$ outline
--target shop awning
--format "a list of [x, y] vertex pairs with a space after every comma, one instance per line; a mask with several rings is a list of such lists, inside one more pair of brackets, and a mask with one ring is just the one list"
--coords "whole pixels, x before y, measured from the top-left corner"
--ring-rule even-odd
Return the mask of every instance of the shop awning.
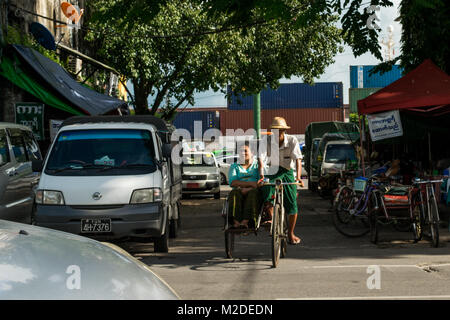
[[427, 59], [415, 69], [396, 81], [366, 98], [358, 101], [358, 110], [359, 114], [369, 114], [392, 110], [406, 109], [425, 115], [439, 116], [450, 112], [450, 76], [440, 69], [429, 59]]
[[64, 102], [54, 94], [50, 92], [26, 73], [25, 73], [16, 57], [11, 58], [4, 55], [1, 57], [0, 70], [0, 75], [4, 77], [17, 86], [31, 94], [46, 104], [53, 107], [75, 115], [84, 115], [87, 114], [71, 106]]
[[14, 49], [33, 70], [51, 87], [70, 102], [70, 105], [77, 107], [85, 113], [89, 115], [100, 115], [105, 114], [113, 110], [126, 106], [126, 102], [122, 100], [99, 93], [82, 85], [72, 78], [68, 72], [58, 64], [49, 59], [32, 49], [19, 45], [13, 45]]

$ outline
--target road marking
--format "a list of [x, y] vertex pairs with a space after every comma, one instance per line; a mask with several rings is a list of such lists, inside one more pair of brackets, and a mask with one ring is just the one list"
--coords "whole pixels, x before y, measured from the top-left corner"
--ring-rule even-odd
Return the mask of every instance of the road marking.
[[427, 296], [383, 296], [369, 297], [365, 296], [355, 297], [331, 297], [309, 298], [279, 298], [275, 300], [399, 300], [422, 299], [428, 300], [435, 299], [443, 299], [447, 300], [450, 299], [450, 295], [431, 295]]
[[[406, 265], [378, 265], [379, 267], [388, 268], [417, 268], [422, 269], [432, 267], [441, 267], [450, 266], [450, 263], [433, 264], [423, 263], [424, 264]], [[331, 265], [333, 266], [327, 265], [329, 266], [303, 266], [299, 268], [308, 269], [335, 269], [354, 268], [366, 268], [371, 265]]]

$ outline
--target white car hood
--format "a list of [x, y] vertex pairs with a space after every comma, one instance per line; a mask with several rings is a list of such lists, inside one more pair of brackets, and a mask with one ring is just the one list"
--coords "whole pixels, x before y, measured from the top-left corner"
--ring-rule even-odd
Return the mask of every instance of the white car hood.
[[[38, 190], [49, 190], [62, 191], [66, 205], [103, 205], [126, 204], [130, 202], [132, 192], [137, 189], [157, 187], [162, 188], [161, 172], [157, 171], [151, 174], [112, 176], [51, 176], [43, 173], [40, 179]], [[101, 193], [101, 198], [97, 200], [93, 200], [93, 194], [97, 192]]]
[[[10, 299], [17, 300], [62, 300], [76, 300], [163, 299], [175, 299], [179, 298], [172, 288], [155, 274], [151, 269], [122, 250], [109, 244], [106, 245], [91, 239], [67, 233], [40, 227], [0, 220], [0, 300]], [[79, 287], [73, 287], [78, 281]]]

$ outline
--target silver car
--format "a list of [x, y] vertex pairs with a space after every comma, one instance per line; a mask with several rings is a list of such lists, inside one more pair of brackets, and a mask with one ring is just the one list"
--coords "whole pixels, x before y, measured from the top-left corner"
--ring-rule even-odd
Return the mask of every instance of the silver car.
[[111, 244], [106, 244], [87, 238], [59, 231], [2, 220], [0, 220], [0, 300], [11, 299], [29, 300], [42, 299], [60, 300], [99, 299], [103, 300], [134, 299], [168, 300], [179, 299], [176, 293], [146, 265], [131, 256], [123, 250]]
[[42, 159], [41, 152], [30, 128], [25, 126], [12, 123], [0, 123], [0, 219], [2, 219], [19, 222], [30, 223], [34, 198], [34, 190], [39, 181], [40, 175], [32, 172], [32, 161]]
[[182, 181], [182, 194], [184, 198], [188, 197], [192, 194], [213, 194], [215, 199], [220, 199], [220, 174], [217, 161], [214, 155], [209, 152], [193, 152], [191, 153], [184, 153], [182, 166], [183, 170]]

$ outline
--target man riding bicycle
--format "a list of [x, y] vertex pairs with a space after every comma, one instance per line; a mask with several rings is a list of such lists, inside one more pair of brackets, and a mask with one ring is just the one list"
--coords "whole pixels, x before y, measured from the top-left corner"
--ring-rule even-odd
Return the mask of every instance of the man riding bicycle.
[[[272, 182], [279, 178], [284, 182], [292, 183], [296, 181], [301, 182], [301, 164], [302, 154], [299, 145], [298, 140], [293, 136], [286, 134], [286, 130], [290, 129], [283, 117], [275, 117], [272, 122], [270, 129], [274, 133], [273, 129], [279, 130], [278, 143], [278, 157], [272, 157], [271, 143], [268, 144], [267, 153], [267, 159], [270, 163], [272, 169], [278, 168], [275, 174], [267, 176]], [[296, 185], [284, 185], [283, 192], [284, 201], [283, 205], [288, 216], [288, 243], [295, 245], [300, 243], [301, 239], [294, 234], [298, 211], [297, 204], [297, 189]], [[267, 208], [268, 213], [271, 219], [273, 212], [272, 199], [275, 191], [273, 186], [264, 186], [261, 188], [263, 200]], [[293, 168], [296, 168], [296, 177], [294, 177]]]

